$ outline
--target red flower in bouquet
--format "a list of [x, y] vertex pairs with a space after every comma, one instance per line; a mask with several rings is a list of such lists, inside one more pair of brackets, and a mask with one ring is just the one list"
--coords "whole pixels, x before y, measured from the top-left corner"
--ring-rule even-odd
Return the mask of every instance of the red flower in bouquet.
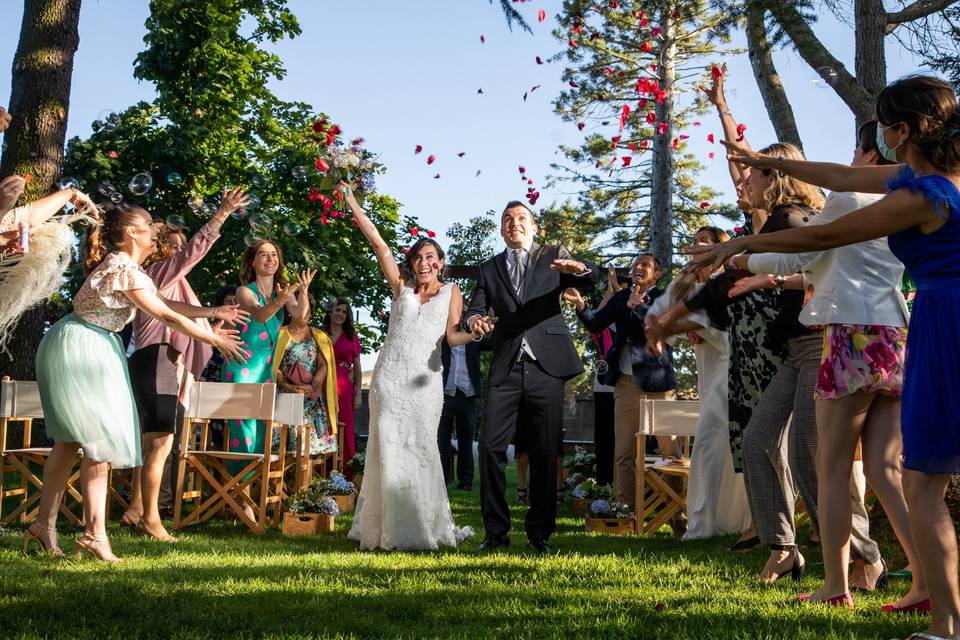
[[325, 172], [329, 170], [330, 166], [323, 158], [318, 158], [315, 163], [316, 169], [321, 172]]

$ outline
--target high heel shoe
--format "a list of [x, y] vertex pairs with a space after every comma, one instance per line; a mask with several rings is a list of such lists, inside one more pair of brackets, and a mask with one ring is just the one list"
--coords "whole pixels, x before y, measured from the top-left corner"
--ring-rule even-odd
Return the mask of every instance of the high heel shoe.
[[843, 607], [852, 610], [855, 608], [853, 597], [850, 593], [846, 593], [823, 600], [811, 600], [812, 594], [806, 593], [804, 594], [798, 594], [797, 598], [798, 602], [805, 604], [822, 604], [834, 607]]
[[899, 608], [895, 603], [888, 603], [881, 606], [881, 612], [891, 614], [901, 613], [922, 612], [927, 613], [932, 611], [931, 603], [929, 598]]
[[856, 586], [851, 586], [851, 592], [867, 592], [879, 590], [884, 588], [887, 586], [889, 579], [889, 574], [887, 566], [884, 560], [881, 557], [882, 570], [872, 588]]
[[29, 527], [24, 531], [23, 552], [25, 555], [29, 553], [30, 546], [35, 542], [39, 547], [41, 552], [56, 557], [62, 557], [66, 555], [59, 546], [52, 544], [48, 546], [36, 533], [43, 532], [56, 534], [56, 528], [52, 528], [38, 527], [36, 531], [32, 531]]
[[77, 561], [82, 560], [84, 551], [88, 553], [96, 559], [111, 564], [117, 564], [121, 562], [121, 558], [117, 557], [109, 550], [105, 553], [99, 546], [100, 544], [107, 543], [108, 539], [106, 533], [90, 534], [86, 533], [76, 540], [74, 556]]
[[770, 578], [760, 578], [761, 582], [766, 582], [770, 584], [776, 582], [787, 575], [789, 575], [793, 581], [798, 581], [802, 579], [805, 573], [806, 563], [802, 556], [798, 551], [794, 551], [793, 558], [793, 562], [790, 567], [783, 571], [778, 573], [774, 573]]

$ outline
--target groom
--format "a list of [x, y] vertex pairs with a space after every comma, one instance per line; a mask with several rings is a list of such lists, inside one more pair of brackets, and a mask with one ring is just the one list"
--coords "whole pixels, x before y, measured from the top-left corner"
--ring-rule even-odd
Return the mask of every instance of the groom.
[[[567, 288], [591, 289], [600, 279], [598, 267], [573, 259], [564, 247], [535, 244], [534, 237], [538, 229], [532, 210], [516, 200], [506, 205], [501, 222], [501, 232], [508, 249], [482, 264], [473, 298], [463, 315], [463, 327], [478, 337], [493, 332], [493, 353], [483, 411], [479, 444], [479, 462], [481, 485], [481, 506], [486, 536], [478, 551], [489, 551], [509, 545], [510, 514], [505, 495], [507, 448], [519, 428], [528, 447], [531, 476], [529, 484], [530, 507], [526, 517], [527, 544], [539, 553], [549, 553], [547, 541], [556, 528], [556, 457], [561, 437], [564, 382], [584, 371], [561, 311], [561, 293]], [[518, 414], [525, 419], [518, 425]]]

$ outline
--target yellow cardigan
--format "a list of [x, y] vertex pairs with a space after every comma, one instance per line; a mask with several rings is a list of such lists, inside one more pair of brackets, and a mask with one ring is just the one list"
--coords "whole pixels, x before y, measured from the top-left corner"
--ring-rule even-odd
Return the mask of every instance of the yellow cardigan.
[[[332, 342], [326, 334], [320, 330], [310, 327], [314, 339], [318, 348], [318, 354], [325, 360], [327, 368], [324, 389], [324, 396], [327, 412], [327, 416], [331, 434], [336, 435], [338, 431], [337, 419], [338, 413], [337, 382], [336, 364]], [[279, 368], [291, 340], [287, 327], [283, 326], [280, 330], [272, 361], [272, 371], [273, 379], [279, 382]]]

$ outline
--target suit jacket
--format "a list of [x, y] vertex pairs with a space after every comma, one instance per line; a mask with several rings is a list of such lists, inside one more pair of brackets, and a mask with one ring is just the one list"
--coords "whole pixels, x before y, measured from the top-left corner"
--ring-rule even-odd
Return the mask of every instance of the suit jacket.
[[[488, 335], [481, 341], [466, 343], [465, 348], [465, 357], [468, 374], [477, 398], [481, 395], [482, 375], [481, 370], [480, 355], [481, 351], [488, 351], [492, 349], [492, 341]], [[444, 339], [441, 345], [441, 355], [443, 382], [444, 389], [446, 389], [450, 370], [451, 356], [451, 348]]]
[[505, 251], [481, 264], [476, 289], [462, 317], [464, 330], [468, 330], [466, 321], [474, 315], [487, 315], [489, 309], [498, 320], [493, 333], [493, 358], [489, 374], [489, 384], [494, 386], [504, 382], [518, 356], [524, 336], [541, 367], [550, 375], [565, 380], [583, 373], [583, 364], [574, 346], [571, 335], [562, 315], [561, 296], [564, 289], [571, 287], [586, 290], [593, 288], [600, 279], [600, 268], [587, 262], [588, 273], [581, 275], [564, 274], [550, 270], [550, 265], [554, 260], [571, 258], [569, 253], [564, 247], [532, 244], [521, 290], [518, 294], [510, 281]]
[[643, 302], [633, 311], [627, 305], [631, 289], [625, 288], [615, 293], [605, 305], [598, 310], [585, 309], [579, 316], [586, 327], [593, 332], [598, 332], [614, 323], [616, 328], [614, 342], [604, 358], [609, 368], [599, 379], [601, 383], [612, 386], [616, 384], [621, 374], [620, 357], [624, 349], [629, 349], [634, 381], [642, 391], [659, 392], [676, 389], [677, 385], [673, 364], [672, 351], [666, 344], [660, 357], [652, 357], [645, 353], [646, 339], [644, 328], [645, 317], [654, 300], [664, 294], [663, 290], [655, 288], [650, 291], [647, 301]]

